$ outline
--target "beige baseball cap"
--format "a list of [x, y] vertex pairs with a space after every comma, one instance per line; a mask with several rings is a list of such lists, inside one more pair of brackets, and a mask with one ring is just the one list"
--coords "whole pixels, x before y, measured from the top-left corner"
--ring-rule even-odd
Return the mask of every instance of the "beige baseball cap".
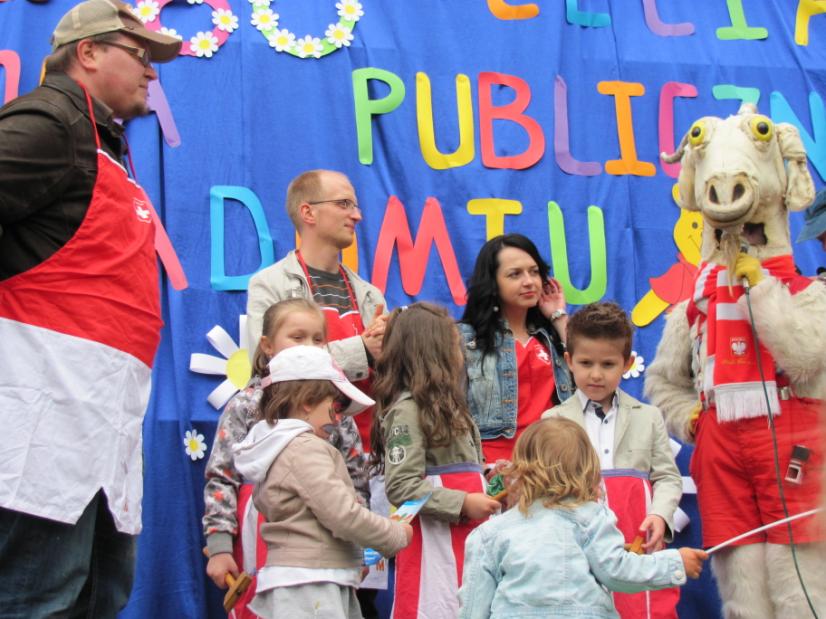
[[66, 44], [97, 35], [113, 32], [120, 32], [145, 41], [149, 49], [152, 61], [161, 63], [170, 61], [178, 55], [182, 41], [174, 37], [149, 30], [143, 24], [131, 11], [130, 6], [118, 0], [87, 0], [76, 5], [65, 14], [58, 23], [52, 35], [51, 42], [53, 51]]

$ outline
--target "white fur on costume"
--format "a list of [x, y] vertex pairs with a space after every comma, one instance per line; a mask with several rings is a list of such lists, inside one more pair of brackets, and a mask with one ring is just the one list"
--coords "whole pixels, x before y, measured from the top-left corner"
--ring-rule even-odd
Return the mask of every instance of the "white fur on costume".
[[[663, 159], [683, 162], [679, 180], [680, 207], [702, 213], [705, 221], [702, 248], [702, 260], [728, 266], [715, 233], [715, 228], [743, 235], [749, 243], [748, 253], [761, 260], [792, 253], [788, 220], [788, 210], [803, 210], [814, 198], [814, 189], [800, 136], [792, 125], [774, 124], [746, 104], [737, 115], [724, 119], [708, 117], [697, 121], [683, 139], [677, 153]], [[777, 279], [767, 276], [750, 290], [757, 335], [790, 380], [795, 396], [826, 399], [826, 285], [816, 282], [795, 296]], [[786, 617], [801, 618], [811, 616], [795, 574], [789, 546], [770, 544], [753, 544], [722, 550], [712, 561], [727, 619]], [[687, 301], [676, 306], [668, 317], [654, 360], [646, 372], [645, 395], [664, 412], [669, 431], [683, 441], [692, 441], [686, 426], [698, 403], [703, 381], [707, 347], [705, 327], [689, 326], [686, 316]], [[818, 615], [826, 618], [826, 553], [820, 545], [810, 544], [796, 547], [808, 591], [814, 596]], [[757, 124], [765, 120], [773, 131], [769, 140], [758, 135]], [[764, 238], [749, 236], [756, 226]], [[746, 311], [744, 295], [738, 302]]]

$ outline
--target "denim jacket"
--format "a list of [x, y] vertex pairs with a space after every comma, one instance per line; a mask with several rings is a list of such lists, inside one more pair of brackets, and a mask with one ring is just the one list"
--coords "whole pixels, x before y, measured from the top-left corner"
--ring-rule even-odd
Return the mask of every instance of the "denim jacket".
[[685, 569], [679, 552], [673, 548], [648, 555], [639, 555], [623, 550], [623, 534], [615, 527], [616, 517], [608, 508], [593, 501], [571, 508], [560, 507], [545, 508], [539, 498], [529, 508], [527, 516], [515, 508], [492, 518], [475, 529], [467, 539], [462, 584], [459, 594], [462, 606], [458, 619], [536, 619], [540, 617], [575, 617], [579, 619], [600, 619], [619, 618], [608, 590], [630, 593], [678, 586], [686, 582]]
[[[507, 438], [514, 437], [517, 425], [518, 379], [514, 338], [509, 330], [505, 329], [496, 336], [496, 354], [483, 355], [477, 346], [473, 326], [460, 322], [458, 326], [464, 340], [467, 377], [467, 390], [469, 410], [479, 429], [483, 441], [503, 436]], [[556, 393], [560, 403], [568, 399], [575, 391], [569, 371], [563, 357], [557, 352], [547, 331], [541, 328], [530, 332], [551, 352]]]

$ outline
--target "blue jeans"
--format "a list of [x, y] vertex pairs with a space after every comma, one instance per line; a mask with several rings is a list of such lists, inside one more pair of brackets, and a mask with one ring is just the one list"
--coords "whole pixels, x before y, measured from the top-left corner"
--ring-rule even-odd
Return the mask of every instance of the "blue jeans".
[[104, 493], [99, 492], [86, 508], [76, 524], [70, 525], [0, 508], [0, 619], [80, 618], [113, 619], [128, 601], [134, 574], [135, 552], [135, 537], [116, 531]]

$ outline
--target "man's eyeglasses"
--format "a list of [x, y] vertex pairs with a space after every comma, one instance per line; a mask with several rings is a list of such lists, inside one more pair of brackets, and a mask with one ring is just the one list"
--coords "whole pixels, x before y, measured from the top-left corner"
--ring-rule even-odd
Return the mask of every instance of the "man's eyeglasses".
[[145, 67], [150, 66], [151, 59], [149, 51], [140, 47], [136, 47], [116, 42], [108, 41], [103, 41], [99, 44], [113, 46], [122, 49], [134, 57]]
[[310, 205], [315, 205], [327, 203], [335, 204], [339, 208], [348, 212], [359, 211], [360, 213], [360, 207], [354, 200], [348, 199], [329, 199], [331, 200], [311, 201], [306, 203]]

